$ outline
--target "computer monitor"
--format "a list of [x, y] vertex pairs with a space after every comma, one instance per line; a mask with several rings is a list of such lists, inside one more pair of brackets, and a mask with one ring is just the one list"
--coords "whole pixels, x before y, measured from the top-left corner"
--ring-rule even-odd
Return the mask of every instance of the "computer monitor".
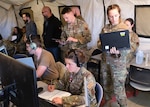
[[[0, 76], [1, 80], [2, 88], [4, 92], [5, 99], [3, 100], [9, 99], [12, 103], [18, 107], [39, 107], [38, 96], [37, 88], [36, 73], [35, 69], [33, 69], [33, 68], [23, 64], [9, 56], [4, 54], [0, 53]], [[6, 105], [5, 107], [7, 107]], [[5, 98], [6, 97], [8, 98]]]
[[1, 47], [0, 45], [0, 52], [5, 54], [8, 55], [6, 48], [3, 44]]

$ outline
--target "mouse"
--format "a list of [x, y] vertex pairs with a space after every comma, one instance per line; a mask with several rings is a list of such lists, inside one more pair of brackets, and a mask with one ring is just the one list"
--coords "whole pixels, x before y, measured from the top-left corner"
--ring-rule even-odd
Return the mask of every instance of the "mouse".
[[43, 87], [39, 87], [38, 89], [37, 87], [37, 92], [39, 93], [43, 91]]

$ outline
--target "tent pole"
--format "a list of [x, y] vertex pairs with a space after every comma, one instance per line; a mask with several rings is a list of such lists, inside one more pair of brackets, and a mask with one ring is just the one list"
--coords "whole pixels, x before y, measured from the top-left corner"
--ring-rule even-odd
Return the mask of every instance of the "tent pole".
[[44, 3], [43, 0], [41, 0], [41, 1], [43, 5], [44, 7], [45, 5]]
[[104, 12], [104, 26], [106, 23], [106, 13], [105, 4], [104, 0], [103, 0], [103, 4]]
[[18, 23], [18, 19], [16, 14], [14, 5], [12, 5], [12, 9], [13, 8], [16, 20], [17, 26], [20, 25]]
[[38, 0], [37, 1], [37, 6], [38, 4]]

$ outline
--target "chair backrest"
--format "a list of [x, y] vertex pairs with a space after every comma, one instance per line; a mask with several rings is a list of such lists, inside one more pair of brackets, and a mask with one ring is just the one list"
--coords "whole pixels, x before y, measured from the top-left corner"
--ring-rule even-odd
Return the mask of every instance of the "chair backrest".
[[103, 90], [101, 85], [97, 82], [96, 83], [95, 89], [96, 93], [95, 94], [97, 102], [97, 107], [100, 107], [100, 103], [101, 103], [103, 96]]
[[129, 80], [130, 85], [136, 89], [143, 91], [150, 91], [150, 77], [149, 79], [150, 71], [149, 73], [150, 69], [143, 67], [145, 66], [141, 67], [133, 65], [130, 65], [129, 79], [130, 81]]
[[67, 70], [64, 64], [60, 62], [56, 62], [57, 69], [59, 73], [59, 79], [63, 79], [62, 78]]

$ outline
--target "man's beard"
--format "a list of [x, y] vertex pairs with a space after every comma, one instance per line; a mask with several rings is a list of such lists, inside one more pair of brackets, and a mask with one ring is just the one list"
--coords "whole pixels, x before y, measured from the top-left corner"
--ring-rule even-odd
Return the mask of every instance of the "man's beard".
[[24, 20], [25, 25], [28, 21], [29, 20]]

